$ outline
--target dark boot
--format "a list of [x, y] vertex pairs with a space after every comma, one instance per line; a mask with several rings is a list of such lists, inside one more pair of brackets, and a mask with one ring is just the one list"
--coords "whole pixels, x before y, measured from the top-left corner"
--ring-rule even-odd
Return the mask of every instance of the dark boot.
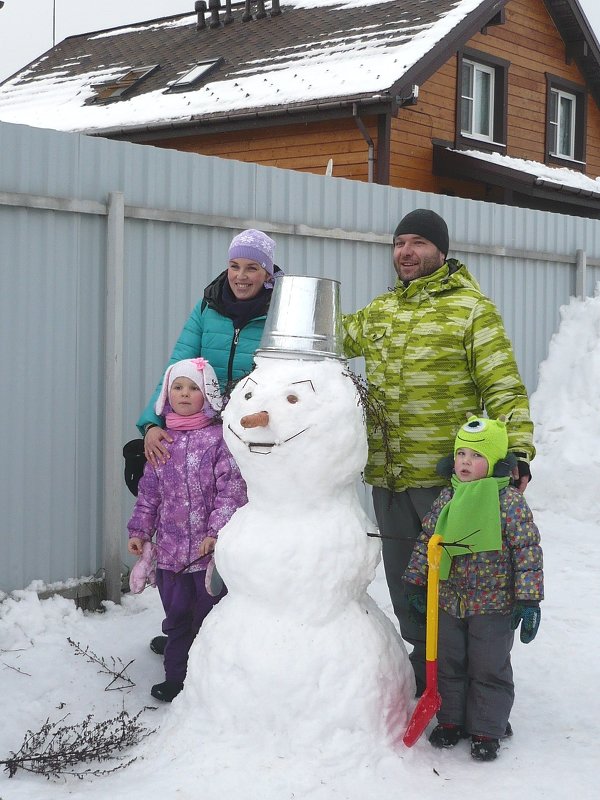
[[461, 726], [456, 725], [449, 723], [439, 723], [430, 734], [429, 741], [432, 746], [438, 748], [450, 748], [455, 746], [462, 738], [466, 738], [468, 735]]
[[183, 683], [175, 681], [166, 680], [162, 683], [152, 686], [151, 693], [152, 696], [157, 699], [164, 702], [172, 702], [175, 697], [183, 690]]
[[496, 760], [500, 746], [499, 739], [483, 736], [477, 736], [473, 735], [471, 738], [471, 755], [473, 759], [481, 761], [487, 761]]
[[150, 644], [150, 648], [155, 654], [163, 655], [166, 646], [167, 640], [167, 636], [156, 636], [151, 640]]

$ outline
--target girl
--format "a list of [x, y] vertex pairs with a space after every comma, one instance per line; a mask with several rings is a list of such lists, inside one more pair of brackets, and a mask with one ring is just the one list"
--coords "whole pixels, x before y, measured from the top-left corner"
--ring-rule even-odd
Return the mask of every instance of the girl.
[[137, 500], [128, 526], [129, 536], [128, 551], [141, 557], [144, 543], [156, 536], [157, 564], [156, 581], [165, 612], [163, 631], [168, 637], [164, 652], [165, 682], [152, 686], [151, 695], [168, 703], [182, 690], [187, 668], [188, 653], [195, 636], [208, 612], [226, 591], [213, 598], [204, 587], [206, 570], [219, 531], [238, 508], [247, 502], [245, 484], [222, 436], [222, 426], [214, 417], [221, 407], [219, 384], [213, 369], [204, 358], [181, 360], [167, 368], [155, 407], [157, 415], [164, 415], [170, 438], [168, 460], [155, 466], [148, 462], [139, 484]]

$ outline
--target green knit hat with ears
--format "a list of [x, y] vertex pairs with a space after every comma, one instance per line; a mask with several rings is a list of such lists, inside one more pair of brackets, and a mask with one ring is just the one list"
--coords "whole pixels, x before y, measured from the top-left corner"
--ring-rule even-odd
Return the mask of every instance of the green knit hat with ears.
[[496, 463], [506, 457], [508, 449], [508, 438], [506, 426], [506, 418], [502, 417], [496, 420], [478, 417], [472, 414], [464, 425], [458, 431], [454, 446], [454, 456], [461, 447], [467, 447], [484, 456], [488, 462], [488, 469], [487, 476], [489, 477], [493, 474]]

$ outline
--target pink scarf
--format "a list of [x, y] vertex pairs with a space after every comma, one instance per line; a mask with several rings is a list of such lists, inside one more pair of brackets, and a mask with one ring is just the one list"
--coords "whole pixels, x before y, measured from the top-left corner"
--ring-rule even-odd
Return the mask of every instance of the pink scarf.
[[166, 423], [166, 428], [174, 430], [193, 430], [202, 428], [208, 426], [213, 422], [213, 418], [208, 416], [201, 411], [188, 416], [183, 416], [171, 411], [167, 413], [165, 417]]

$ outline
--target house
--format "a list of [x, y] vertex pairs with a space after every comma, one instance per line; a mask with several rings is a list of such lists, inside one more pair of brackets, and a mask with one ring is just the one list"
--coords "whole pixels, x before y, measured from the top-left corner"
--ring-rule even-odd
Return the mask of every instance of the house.
[[576, 0], [297, 0], [245, 2], [197, 1], [190, 13], [69, 37], [0, 85], [0, 119], [10, 121], [95, 135], [387, 185], [591, 217], [600, 217], [600, 48]]

